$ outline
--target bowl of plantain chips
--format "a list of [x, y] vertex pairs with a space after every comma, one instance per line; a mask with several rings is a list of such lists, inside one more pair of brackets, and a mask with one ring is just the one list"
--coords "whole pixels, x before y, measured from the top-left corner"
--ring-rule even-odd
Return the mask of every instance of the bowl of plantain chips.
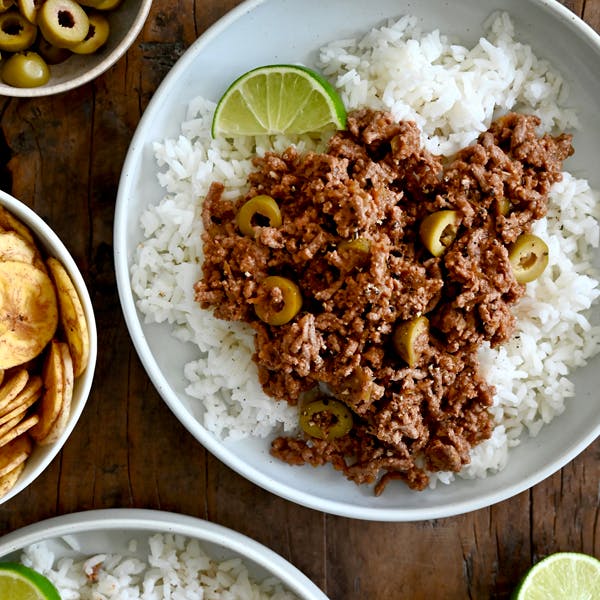
[[92, 304], [85, 282], [71, 254], [50, 227], [33, 211], [12, 196], [0, 191], [0, 503], [6, 502], [27, 487], [50, 463], [60, 450], [79, 419], [90, 392], [95, 367], [97, 350], [96, 327]]

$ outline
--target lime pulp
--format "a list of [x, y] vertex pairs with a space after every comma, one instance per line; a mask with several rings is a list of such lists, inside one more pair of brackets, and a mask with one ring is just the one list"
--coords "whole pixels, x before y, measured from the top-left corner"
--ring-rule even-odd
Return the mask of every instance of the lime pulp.
[[267, 65], [252, 70], [241, 76], [232, 83], [221, 98], [216, 108], [212, 124], [212, 137], [244, 135], [283, 134], [301, 134], [321, 131], [329, 127], [344, 129], [346, 124], [346, 112], [343, 102], [333, 86], [317, 72], [302, 66], [294, 65]]
[[62, 600], [56, 588], [45, 576], [30, 568], [18, 563], [5, 562], [0, 564], [0, 598], [14, 600]]
[[539, 562], [530, 569], [514, 596], [515, 600], [591, 600], [600, 598], [600, 560], [586, 554], [571, 552], [559, 552], [548, 556]]

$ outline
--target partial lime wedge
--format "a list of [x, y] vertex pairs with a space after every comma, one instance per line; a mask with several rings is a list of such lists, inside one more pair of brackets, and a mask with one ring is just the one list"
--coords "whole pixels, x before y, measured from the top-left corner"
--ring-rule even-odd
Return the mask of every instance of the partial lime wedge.
[[0, 563], [0, 599], [5, 600], [62, 600], [56, 588], [47, 578], [36, 571], [21, 564], [5, 562], [7, 563]]
[[227, 90], [218, 103], [212, 123], [212, 137], [226, 136], [277, 134], [300, 134], [320, 131], [331, 126], [337, 129], [344, 129], [346, 124], [346, 112], [343, 102], [332, 85], [318, 73], [305, 67], [293, 65], [268, 65], [251, 70], [234, 81]]
[[524, 579], [515, 596], [516, 600], [592, 600], [600, 598], [600, 561], [593, 557], [585, 554], [569, 552], [560, 552], [548, 556], [532, 567]]

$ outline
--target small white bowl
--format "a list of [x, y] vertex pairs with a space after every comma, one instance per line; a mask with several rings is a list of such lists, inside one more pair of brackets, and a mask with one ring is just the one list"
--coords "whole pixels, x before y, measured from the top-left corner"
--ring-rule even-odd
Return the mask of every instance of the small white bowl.
[[[18, 561], [22, 550], [29, 545], [48, 540], [57, 559], [67, 554], [71, 557], [84, 556], [101, 553], [113, 553], [145, 559], [148, 553], [148, 537], [155, 533], [169, 533], [182, 535], [199, 541], [204, 551], [216, 560], [228, 560], [232, 558], [241, 558], [251, 577], [258, 581], [270, 577], [275, 577], [290, 591], [297, 595], [301, 600], [327, 600], [325, 594], [298, 569], [282, 557], [263, 545], [248, 537], [223, 526], [193, 517], [163, 511], [140, 509], [102, 509], [69, 514], [36, 523], [10, 533], [0, 539], [0, 561]], [[137, 550], [134, 554], [128, 546], [132, 540], [137, 540]]]
[[145, 22], [153, 0], [123, 0], [121, 5], [114, 10], [105, 13], [110, 25], [110, 34], [106, 45], [96, 53], [89, 55], [73, 55], [60, 64], [50, 65], [51, 77], [45, 85], [32, 88], [19, 88], [7, 85], [0, 80], [0, 95], [15, 97], [39, 97], [61, 93], [78, 87], [96, 78], [108, 69], [122, 57], [139, 34]]
[[83, 373], [75, 379], [69, 421], [63, 433], [55, 443], [43, 446], [35, 445], [32, 453], [25, 464], [25, 468], [15, 486], [0, 499], [0, 504], [4, 503], [18, 494], [34, 481], [46, 468], [58, 453], [72, 432], [83, 410], [90, 392], [95, 369], [97, 352], [97, 335], [95, 319], [91, 300], [84, 280], [74, 260], [66, 247], [45, 221], [23, 203], [6, 193], [0, 190], [0, 204], [26, 225], [36, 236], [39, 246], [46, 251], [48, 256], [52, 256], [60, 261], [70, 276], [80, 297], [87, 321], [90, 338], [90, 351], [88, 365]]

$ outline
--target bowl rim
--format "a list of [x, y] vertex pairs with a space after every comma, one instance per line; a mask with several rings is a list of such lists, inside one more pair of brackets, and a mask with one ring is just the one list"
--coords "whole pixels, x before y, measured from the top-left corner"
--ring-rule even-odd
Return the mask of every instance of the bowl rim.
[[61, 254], [59, 259], [72, 279], [80, 297], [86, 318], [90, 337], [90, 349], [87, 367], [77, 381], [80, 398], [75, 407], [72, 406], [67, 427], [58, 440], [54, 443], [44, 447], [44, 456], [37, 466], [28, 472], [26, 462], [25, 470], [20, 476], [15, 485], [7, 494], [0, 498], [0, 506], [24, 490], [44, 471], [60, 451], [75, 427], [89, 398], [95, 372], [97, 357], [97, 330], [94, 311], [89, 291], [77, 264], [68, 249], [51, 227], [34, 211], [21, 201], [4, 191], [0, 189], [0, 204], [21, 220], [32, 230], [42, 246], [49, 245]]
[[[477, 499], [451, 500], [443, 506], [422, 508], [386, 507], [356, 507], [342, 500], [317, 497], [308, 490], [302, 490], [276, 480], [238, 457], [189, 413], [163, 374], [151, 351], [142, 326], [143, 318], [138, 314], [129, 276], [129, 259], [127, 255], [126, 200], [123, 196], [132, 168], [143, 148], [142, 134], [146, 123], [151, 121], [155, 111], [161, 108], [163, 96], [160, 92], [167, 89], [194, 60], [197, 53], [234, 22], [268, 0], [245, 0], [210, 27], [198, 38], [175, 64], [161, 83], [146, 109], [134, 134], [125, 160], [119, 184], [115, 214], [114, 241], [114, 256], [118, 290], [124, 318], [137, 353], [156, 390], [180, 422], [202, 445], [222, 462], [245, 478], [268, 491], [297, 504], [329, 514], [361, 520], [385, 522], [410, 522], [450, 517], [492, 506], [531, 488], [558, 471], [582, 452], [600, 436], [600, 421], [585, 435], [572, 444], [556, 459], [525, 479], [503, 488], [501, 492], [487, 492]], [[573, 12], [557, 0], [528, 0], [539, 9], [549, 11], [564, 23], [570, 23], [595, 49], [600, 50], [600, 34]]]
[[0, 538], [0, 562], [4, 556], [20, 550], [29, 545], [40, 541], [78, 533], [117, 530], [121, 531], [136, 530], [151, 533], [155, 532], [179, 534], [215, 544], [234, 552], [244, 560], [251, 560], [280, 580], [283, 584], [306, 600], [327, 600], [327, 596], [301, 571], [285, 558], [263, 544], [244, 534], [219, 524], [200, 518], [162, 510], [130, 508], [109, 508], [80, 511], [50, 518], [28, 525], [7, 534]]
[[69, 91], [81, 86], [97, 78], [111, 67], [126, 53], [142, 29], [148, 16], [153, 0], [142, 0], [134, 20], [132, 26], [115, 48], [94, 67], [71, 79], [58, 83], [31, 88], [21, 88], [13, 87], [3, 84], [0, 90], [0, 96], [20, 98], [33, 98], [54, 95]]

